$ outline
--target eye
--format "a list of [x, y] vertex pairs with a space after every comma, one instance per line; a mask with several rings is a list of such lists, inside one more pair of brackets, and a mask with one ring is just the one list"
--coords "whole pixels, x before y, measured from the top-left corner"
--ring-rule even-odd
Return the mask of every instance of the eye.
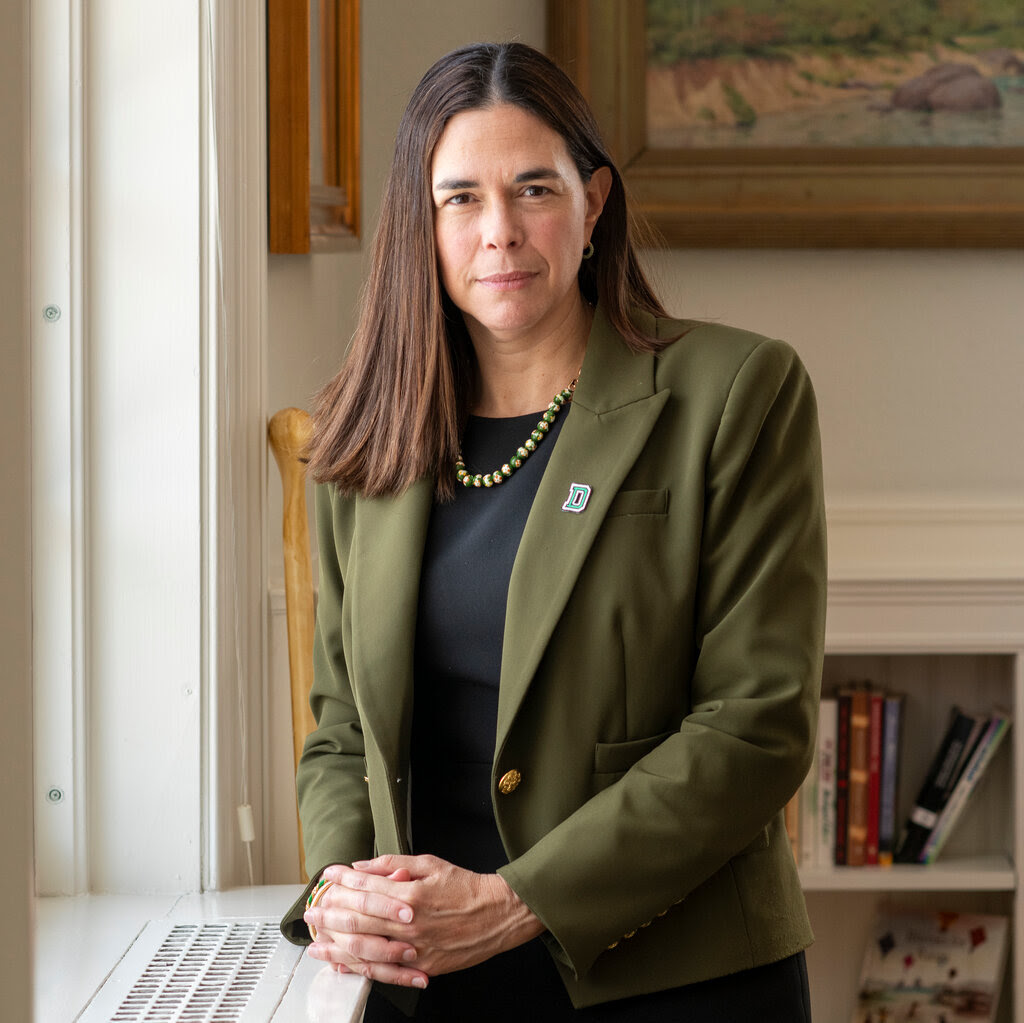
[[444, 205], [457, 206], [465, 205], [472, 201], [472, 196], [468, 193], [459, 193], [446, 198]]
[[548, 187], [541, 185], [529, 185], [524, 189], [523, 194], [528, 197], [540, 197], [550, 193], [550, 189]]

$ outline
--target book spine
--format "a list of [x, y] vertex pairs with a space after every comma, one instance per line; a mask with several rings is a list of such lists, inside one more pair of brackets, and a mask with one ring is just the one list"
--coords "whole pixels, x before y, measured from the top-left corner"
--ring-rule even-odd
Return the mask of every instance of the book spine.
[[879, 862], [879, 833], [880, 797], [884, 696], [881, 692], [875, 691], [869, 694], [869, 738], [867, 800], [867, 831], [865, 864], [874, 865]]
[[847, 836], [849, 797], [850, 737], [849, 727], [850, 723], [851, 693], [841, 693], [837, 698], [837, 722], [836, 737], [837, 743], [836, 770], [835, 829], [834, 862], [838, 866], [847, 865]]
[[884, 702], [882, 752], [882, 762], [879, 801], [879, 864], [887, 866], [892, 864], [896, 841], [896, 805], [899, 770], [903, 706], [902, 694], [887, 695]]
[[847, 850], [847, 865], [860, 867], [866, 863], [868, 826], [868, 797], [870, 742], [870, 695], [865, 689], [858, 689], [852, 693], [849, 723], [849, 760]]
[[954, 708], [951, 722], [939, 746], [904, 828], [900, 843], [894, 858], [897, 863], [916, 863], [944, 805], [962, 762], [964, 751], [976, 724], [974, 717]]
[[816, 864], [822, 867], [832, 865], [834, 861], [836, 825], [836, 768], [837, 746], [837, 701], [830, 697], [822, 700], [820, 705], [818, 739], [818, 819]]
[[1009, 716], [1003, 712], [997, 712], [990, 720], [982, 735], [967, 766], [948, 800], [919, 856], [919, 862], [933, 863], [945, 844], [956, 823], [966, 807], [969, 797], [976, 788], [1010, 726]]

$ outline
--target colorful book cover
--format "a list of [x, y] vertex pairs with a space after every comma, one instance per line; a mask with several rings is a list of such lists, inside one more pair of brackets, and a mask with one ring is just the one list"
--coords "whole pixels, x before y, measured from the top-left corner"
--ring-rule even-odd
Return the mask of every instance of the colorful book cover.
[[870, 695], [866, 688], [858, 688], [852, 691], [850, 714], [847, 847], [847, 865], [860, 867], [866, 863], [868, 828], [868, 802], [870, 735]]
[[856, 1008], [851, 1017], [851, 1023], [989, 1023], [995, 1020], [1006, 962], [1008, 921], [1004, 916], [942, 912], [923, 913], [906, 911], [883, 915], [874, 924], [864, 956]]
[[867, 802], [867, 829], [865, 863], [873, 866], [879, 862], [879, 825], [881, 770], [883, 730], [884, 693], [874, 690], [869, 695], [869, 740]]
[[891, 865], [897, 838], [897, 804], [904, 694], [888, 694], [885, 699], [883, 717], [882, 762], [879, 801], [879, 864], [885, 866]]

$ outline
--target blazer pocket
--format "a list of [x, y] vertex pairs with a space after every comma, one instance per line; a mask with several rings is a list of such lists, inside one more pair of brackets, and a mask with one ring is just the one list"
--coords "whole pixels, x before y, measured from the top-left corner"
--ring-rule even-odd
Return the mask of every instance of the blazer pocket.
[[654, 736], [617, 743], [595, 743], [594, 770], [595, 774], [621, 774], [626, 772], [640, 759], [659, 745], [674, 733], [669, 731]]
[[664, 515], [668, 513], [669, 499], [669, 489], [645, 490], [619, 491], [612, 500], [606, 517], [648, 515]]

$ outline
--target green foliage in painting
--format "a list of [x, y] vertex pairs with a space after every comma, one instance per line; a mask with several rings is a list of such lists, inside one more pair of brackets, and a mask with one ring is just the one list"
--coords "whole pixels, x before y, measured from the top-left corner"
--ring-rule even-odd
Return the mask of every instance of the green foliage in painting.
[[1024, 4], [1019, 0], [746, 0], [647, 0], [649, 58], [653, 64], [663, 66], [703, 57], [742, 56], [784, 56], [795, 49], [814, 48], [866, 54], [898, 53], [926, 49], [939, 43], [973, 49], [989, 46], [1024, 47]]
[[757, 122], [757, 114], [755, 110], [742, 94], [734, 87], [727, 83], [723, 83], [722, 88], [731, 111], [738, 127], [751, 127]]

